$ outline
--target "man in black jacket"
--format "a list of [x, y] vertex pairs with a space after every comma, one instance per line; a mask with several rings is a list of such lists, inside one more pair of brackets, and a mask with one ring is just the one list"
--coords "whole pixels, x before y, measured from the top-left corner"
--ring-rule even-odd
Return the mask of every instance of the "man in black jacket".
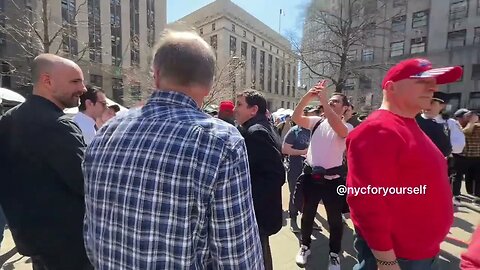
[[265, 265], [266, 270], [273, 269], [272, 260], [268, 238], [279, 231], [282, 226], [282, 218], [283, 212], [282, 207], [281, 188], [285, 181], [285, 171], [282, 160], [281, 147], [281, 143], [280, 138], [275, 129], [266, 116], [266, 111], [267, 103], [264, 97], [258, 92], [254, 90], [247, 90], [238, 95], [235, 110], [235, 117], [239, 125], [241, 125], [240, 130], [245, 139], [248, 154], [252, 188], [252, 193], [256, 217], [261, 239]]
[[83, 74], [78, 65], [71, 61], [51, 54], [43, 54], [34, 59], [32, 68], [33, 94], [27, 101], [6, 113], [0, 120], [0, 140], [2, 147], [0, 154], [0, 170], [2, 174], [0, 182], [0, 203], [3, 209], [19, 253], [28, 256], [32, 256], [33, 270], [78, 270], [93, 269], [86, 255], [83, 239], [84, 195], [84, 183], [81, 168], [85, 145], [80, 129], [63, 113], [64, 109], [78, 106], [80, 97], [85, 91]]

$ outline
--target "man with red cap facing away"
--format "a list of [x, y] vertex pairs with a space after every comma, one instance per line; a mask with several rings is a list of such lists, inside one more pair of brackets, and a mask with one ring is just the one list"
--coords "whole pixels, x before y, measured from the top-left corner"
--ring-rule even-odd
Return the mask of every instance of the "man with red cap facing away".
[[235, 107], [233, 102], [231, 101], [222, 101], [219, 107], [218, 118], [222, 120], [235, 126], [234, 116], [233, 113], [234, 107]]
[[383, 102], [381, 108], [373, 113], [347, 137], [347, 158], [349, 167], [347, 182], [348, 189], [360, 191], [356, 194], [348, 194], [347, 200], [351, 211], [351, 217], [356, 231], [355, 248], [358, 253], [358, 263], [355, 269], [368, 270], [429, 270], [434, 269], [436, 259], [440, 251], [440, 244], [448, 233], [453, 221], [453, 207], [451, 202], [452, 194], [449, 183], [446, 160], [440, 151], [418, 126], [414, 118], [422, 109], [429, 108], [434, 92], [438, 90], [438, 85], [454, 82], [462, 76], [463, 71], [461, 67], [449, 67], [433, 69], [431, 63], [424, 59], [409, 59], [399, 63], [388, 71], [382, 83], [383, 93]]

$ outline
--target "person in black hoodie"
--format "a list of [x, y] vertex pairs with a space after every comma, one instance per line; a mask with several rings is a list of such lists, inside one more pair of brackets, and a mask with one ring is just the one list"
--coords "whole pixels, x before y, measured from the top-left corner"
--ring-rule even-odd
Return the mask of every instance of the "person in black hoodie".
[[265, 266], [266, 270], [273, 269], [271, 253], [269, 243], [269, 237], [279, 231], [282, 226], [282, 217], [283, 213], [282, 206], [281, 190], [282, 186], [285, 182], [285, 171], [282, 160], [281, 145], [280, 137], [266, 116], [267, 103], [265, 98], [258, 92], [254, 90], [247, 90], [238, 95], [234, 112], [240, 130], [245, 140], [248, 154], [252, 188], [252, 193], [256, 217], [261, 239]]

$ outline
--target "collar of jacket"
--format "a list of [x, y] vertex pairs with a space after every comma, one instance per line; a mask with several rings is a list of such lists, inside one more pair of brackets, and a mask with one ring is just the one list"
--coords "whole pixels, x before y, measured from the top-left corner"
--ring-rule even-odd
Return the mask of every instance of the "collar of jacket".
[[260, 114], [261, 115], [257, 114], [257, 115], [253, 117], [247, 121], [242, 125], [242, 128], [246, 130], [250, 127], [256, 124], [262, 123], [263, 122], [267, 122], [265, 123], [269, 124], [268, 118], [264, 115]]

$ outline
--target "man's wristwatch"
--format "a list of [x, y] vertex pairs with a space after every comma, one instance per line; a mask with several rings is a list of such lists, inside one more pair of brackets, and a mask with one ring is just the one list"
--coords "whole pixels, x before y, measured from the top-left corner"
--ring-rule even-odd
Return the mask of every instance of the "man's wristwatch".
[[385, 261], [377, 259], [376, 260], [378, 265], [387, 266], [392, 266], [398, 264], [398, 260], [390, 261]]

